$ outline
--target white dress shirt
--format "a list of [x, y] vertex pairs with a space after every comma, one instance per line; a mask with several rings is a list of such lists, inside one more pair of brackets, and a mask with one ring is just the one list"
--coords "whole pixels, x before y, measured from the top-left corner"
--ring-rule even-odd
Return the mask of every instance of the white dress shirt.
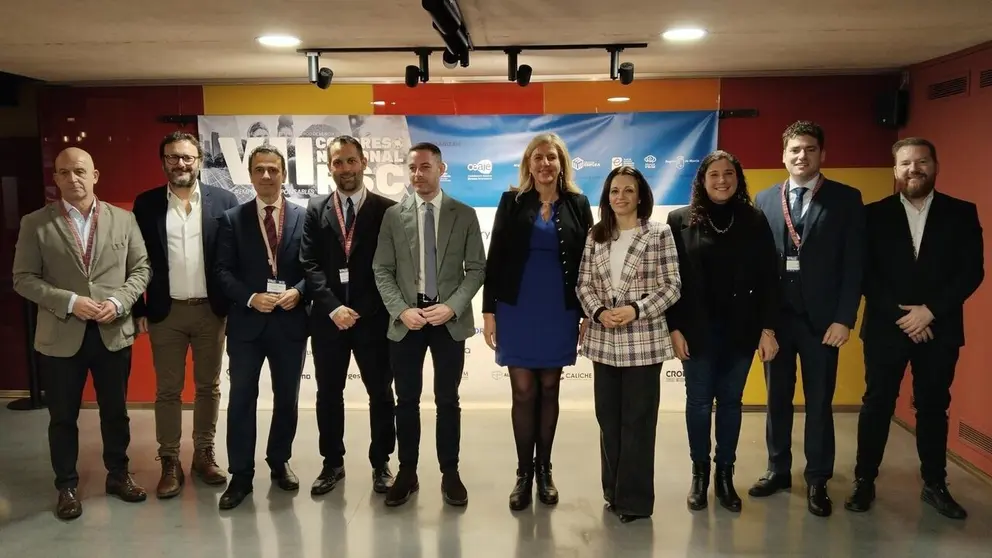
[[201, 189], [197, 180], [191, 188], [189, 198], [189, 211], [186, 210], [184, 201], [172, 191], [171, 187], [167, 188], [168, 209], [166, 219], [166, 231], [168, 254], [170, 294], [171, 298], [181, 300], [207, 298], [206, 274], [203, 244], [202, 209]]
[[[350, 197], [354, 205], [355, 217], [356, 220], [361, 207], [366, 198], [364, 186], [360, 188], [350, 194], [348, 194], [339, 189], [335, 189], [341, 205], [342, 216], [347, 222], [347, 201]], [[334, 316], [344, 306], [343, 304], [333, 309], [328, 315], [332, 320]], [[339, 273], [339, 270], [328, 270], [327, 273]], [[347, 231], [342, 230], [342, 235], [347, 236]], [[334, 210], [334, 218], [337, 219], [336, 210]], [[355, 227], [354, 222], [351, 227]]]
[[904, 194], [900, 194], [900, 198], [906, 213], [909, 228], [911, 233], [914, 249], [915, 256], [918, 257], [924, 233], [926, 223], [934, 195], [932, 190], [924, 200], [922, 210], [915, 207], [909, 199]]
[[[430, 202], [425, 202], [419, 195], [415, 194], [417, 203], [418, 226], [420, 253], [420, 261], [418, 285], [418, 292], [422, 294], [425, 293], [425, 281], [426, 277], [425, 270], [424, 233], [425, 205], [429, 203], [433, 206], [434, 227], [435, 235], [435, 246], [437, 241], [439, 219], [442, 202], [443, 194], [440, 189], [436, 195]], [[437, 254], [437, 261], [440, 261], [441, 253]]]
[[[263, 242], [265, 247], [270, 269], [271, 270], [273, 261], [278, 267], [278, 261], [273, 259], [273, 249], [269, 246], [268, 237], [265, 229], [264, 220], [267, 212], [265, 208], [270, 206], [263, 202], [260, 198], [256, 197], [256, 201], [258, 222]], [[281, 218], [281, 214], [283, 210], [284, 197], [280, 194], [274, 204], [270, 204], [275, 208], [272, 212], [272, 217], [274, 222], [277, 235], [275, 253], [278, 254], [278, 247], [281, 242], [283, 232], [280, 228]], [[255, 294], [254, 292], [248, 299], [247, 306], [250, 307]]]
[[[86, 217], [80, 211], [64, 200], [61, 201], [79, 238], [81, 251], [80, 258], [86, 251], [89, 243], [89, 239], [93, 224], [93, 215], [98, 201], [94, 201]], [[123, 305], [114, 297], [107, 298], [115, 305], [118, 316], [123, 314]], [[72, 314], [73, 308], [78, 296], [75, 292], [70, 297], [67, 314]], [[96, 255], [96, 246], [91, 253], [90, 267], [92, 267], [93, 263], [93, 259]]]
[[631, 229], [619, 231], [619, 238], [611, 242], [610, 249], [610, 276], [612, 289], [611, 296], [616, 296], [619, 287], [621, 283], [623, 269], [627, 253], [636, 233], [641, 227], [636, 227]]
[[804, 183], [797, 182], [795, 178], [790, 176], [789, 183], [789, 197], [788, 201], [790, 210], [795, 200], [797, 194], [795, 190], [800, 187], [806, 187], [807, 189], [803, 197], [801, 217], [805, 216], [809, 208], [812, 199], [813, 191], [821, 175], [818, 172], [812, 179]]

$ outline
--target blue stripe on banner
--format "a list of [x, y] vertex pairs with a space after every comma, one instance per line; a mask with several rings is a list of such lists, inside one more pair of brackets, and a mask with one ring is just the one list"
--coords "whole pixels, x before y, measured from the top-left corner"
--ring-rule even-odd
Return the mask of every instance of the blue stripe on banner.
[[699, 161], [716, 148], [718, 115], [712, 111], [686, 112], [613, 113], [609, 114], [470, 116], [407, 116], [407, 121], [411, 143], [426, 141], [439, 145], [448, 168], [442, 187], [453, 196], [474, 207], [495, 207], [502, 192], [519, 183], [519, 167], [524, 150], [531, 139], [539, 133], [552, 131], [560, 135], [567, 144], [576, 181], [595, 204], [601, 193], [606, 177], [613, 168], [622, 164], [634, 166], [644, 173], [652, 187], [657, 205], [683, 205], [689, 202], [691, 184]]

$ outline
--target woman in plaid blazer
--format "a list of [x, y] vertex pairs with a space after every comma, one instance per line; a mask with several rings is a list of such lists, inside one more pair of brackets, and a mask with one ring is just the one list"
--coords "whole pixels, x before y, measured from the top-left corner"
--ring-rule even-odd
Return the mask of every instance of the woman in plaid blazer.
[[652, 515], [654, 504], [654, 461], [656, 430], [660, 393], [660, 374], [663, 362], [675, 358], [664, 313], [679, 299], [681, 290], [677, 251], [671, 230], [666, 224], [649, 221], [653, 207], [652, 192], [644, 176], [634, 167], [623, 166], [613, 170], [606, 179], [600, 201], [601, 220], [593, 227], [585, 245], [576, 290], [584, 312], [593, 319], [583, 338], [580, 353], [593, 361], [596, 416], [601, 429], [602, 484], [607, 505], [624, 523]]

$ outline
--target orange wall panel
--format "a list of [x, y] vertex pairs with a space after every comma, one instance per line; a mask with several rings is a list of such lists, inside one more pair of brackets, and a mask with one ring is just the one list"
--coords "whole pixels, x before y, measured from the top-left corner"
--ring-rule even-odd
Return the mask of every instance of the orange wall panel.
[[[550, 82], [544, 84], [544, 113], [549, 114], [597, 113], [602, 112], [637, 112], [715, 110], [719, 109], [720, 89], [720, 79], [666, 79], [662, 80], [636, 80], [626, 87], [618, 81]], [[620, 103], [608, 102], [610, 97], [629, 97], [629, 101]]]
[[391, 84], [375, 85], [372, 92], [375, 100], [385, 104], [375, 106], [375, 114], [392, 115], [449, 115], [492, 114], [544, 114], [544, 88], [542, 84], [534, 84], [524, 87], [509, 83], [423, 84], [411, 89], [404, 84]]

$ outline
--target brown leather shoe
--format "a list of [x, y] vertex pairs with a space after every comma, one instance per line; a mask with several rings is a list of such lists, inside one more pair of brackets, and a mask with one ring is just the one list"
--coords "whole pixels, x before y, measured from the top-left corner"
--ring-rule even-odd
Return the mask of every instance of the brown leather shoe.
[[135, 483], [132, 477], [129, 473], [112, 473], [107, 475], [106, 484], [106, 494], [117, 496], [125, 502], [141, 502], [146, 500], [147, 496], [146, 491]]
[[76, 488], [59, 489], [57, 509], [56, 508], [57, 517], [64, 520], [71, 520], [80, 517], [82, 513], [82, 507], [81, 502], [78, 498]]
[[159, 499], [165, 499], [174, 497], [180, 494], [185, 479], [183, 470], [178, 457], [164, 456], [160, 456], [160, 460], [162, 464], [162, 472], [161, 477], [156, 489], [156, 494]]
[[227, 477], [225, 473], [217, 464], [213, 446], [195, 451], [191, 468], [194, 473], [200, 477], [202, 481], [209, 485], [221, 485], [227, 483]]

